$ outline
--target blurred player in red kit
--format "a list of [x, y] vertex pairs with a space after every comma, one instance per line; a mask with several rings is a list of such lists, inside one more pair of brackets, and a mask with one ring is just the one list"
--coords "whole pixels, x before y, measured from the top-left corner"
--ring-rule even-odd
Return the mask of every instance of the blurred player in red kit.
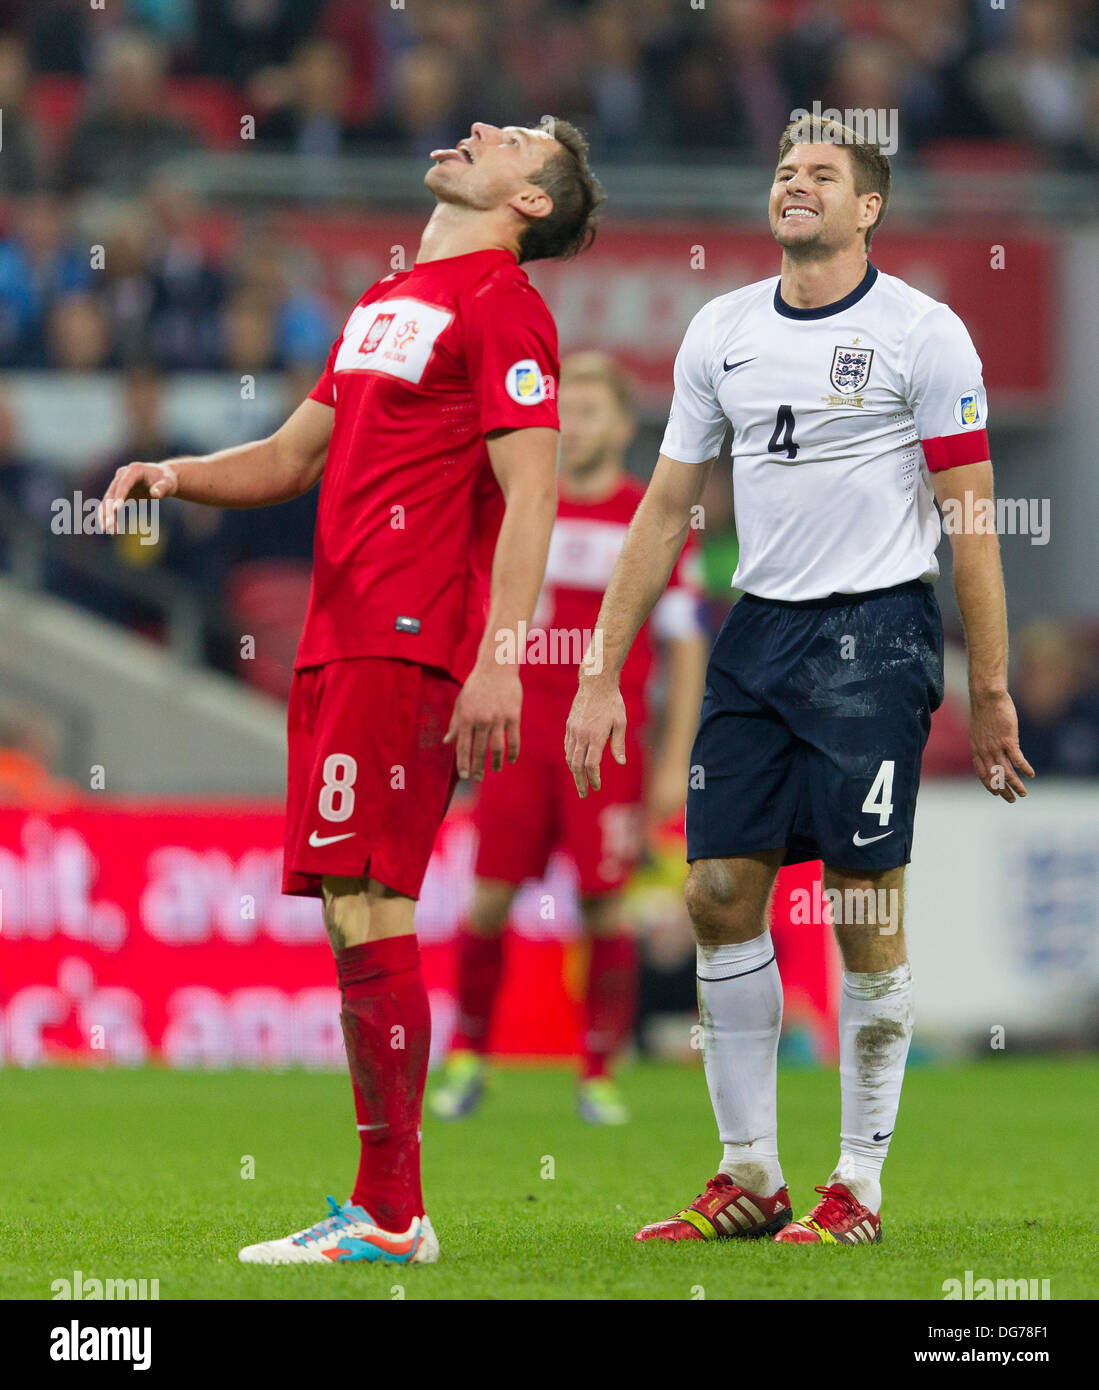
[[[644, 488], [624, 469], [625, 452], [636, 429], [632, 385], [618, 365], [602, 353], [584, 352], [565, 360], [560, 389], [561, 459], [559, 500], [543, 588], [530, 631], [523, 668], [523, 761], [483, 785], [475, 814], [479, 841], [473, 902], [458, 941], [458, 1026], [440, 1083], [429, 1099], [440, 1118], [460, 1119], [477, 1108], [486, 1086], [484, 1055], [503, 966], [503, 931], [520, 883], [543, 873], [552, 850], [566, 850], [577, 868], [582, 921], [589, 949], [578, 1109], [591, 1124], [621, 1124], [627, 1111], [607, 1068], [631, 1030], [635, 1006], [636, 948], [621, 919], [621, 891], [641, 852], [645, 831], [682, 809], [685, 802], [690, 749], [701, 704], [708, 647], [701, 630], [697, 589], [689, 576], [694, 546], [685, 546], [666, 592], [633, 646], [623, 671], [622, 688], [630, 713], [627, 761], [607, 768], [603, 800], [580, 800], [560, 755], [561, 733], [575, 690], [577, 665], [590, 646], [592, 660], [600, 656], [596, 620], [603, 593]], [[643, 741], [659, 645], [664, 647], [664, 725], [649, 768]]]
[[288, 703], [289, 768], [283, 891], [323, 898], [325, 925], [335, 955], [361, 1151], [353, 1193], [312, 1227], [241, 1250], [244, 1263], [433, 1262], [440, 1247], [424, 1208], [420, 1178], [420, 1124], [430, 1038], [430, 1018], [412, 917], [434, 840], [459, 776], [478, 780], [517, 757], [522, 693], [518, 665], [498, 661], [498, 635], [532, 619], [555, 513], [557, 341], [554, 321], [519, 265], [528, 260], [574, 256], [590, 241], [601, 192], [587, 165], [586, 141], [571, 124], [546, 118], [538, 128], [476, 124], [455, 149], [435, 150], [425, 182], [436, 201], [413, 266], [379, 280], [354, 306], [309, 397], [271, 438], [201, 457], [129, 465], [117, 472], [102, 505], [103, 528], [112, 531], [127, 498], [174, 496], [217, 506], [257, 507], [299, 496], [321, 479], [311, 596]]

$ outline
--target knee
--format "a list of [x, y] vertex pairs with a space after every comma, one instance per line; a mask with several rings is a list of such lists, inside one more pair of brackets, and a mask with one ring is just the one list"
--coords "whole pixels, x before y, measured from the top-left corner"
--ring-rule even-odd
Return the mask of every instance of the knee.
[[334, 952], [367, 941], [369, 934], [369, 908], [364, 890], [366, 885], [362, 880], [331, 876], [325, 876], [322, 880], [323, 919], [331, 948]]
[[751, 939], [762, 931], [762, 908], [752, 897], [729, 866], [718, 861], [697, 861], [691, 866], [685, 889], [685, 902], [698, 942], [704, 946]]

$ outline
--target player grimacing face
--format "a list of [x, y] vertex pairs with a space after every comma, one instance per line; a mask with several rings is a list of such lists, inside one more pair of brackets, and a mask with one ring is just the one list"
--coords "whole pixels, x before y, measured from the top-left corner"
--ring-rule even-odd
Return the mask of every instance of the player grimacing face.
[[478, 210], [491, 210], [530, 190], [537, 197], [548, 200], [548, 194], [529, 182], [559, 146], [546, 129], [511, 126], [502, 128], [476, 121], [471, 127], [471, 134], [454, 148], [433, 150], [430, 156], [434, 163], [425, 177], [425, 183], [440, 201], [456, 203]]
[[878, 193], [856, 194], [853, 161], [844, 146], [814, 142], [794, 146], [776, 170], [769, 201], [769, 219], [771, 232], [786, 254], [796, 259], [818, 259], [848, 245], [876, 220], [881, 201]]
[[633, 421], [620, 406], [612, 389], [602, 380], [580, 380], [560, 386], [558, 400], [560, 423], [560, 466], [563, 474], [570, 477], [579, 477], [593, 472], [611, 458], [620, 461], [634, 433]]

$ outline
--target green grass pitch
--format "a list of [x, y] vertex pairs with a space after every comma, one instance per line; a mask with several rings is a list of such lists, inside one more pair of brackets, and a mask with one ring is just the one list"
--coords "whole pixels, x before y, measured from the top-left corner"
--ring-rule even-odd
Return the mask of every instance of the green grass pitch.
[[[57, 1278], [159, 1278], [161, 1299], [775, 1299], [940, 1299], [947, 1278], [1049, 1278], [1053, 1300], [1094, 1297], [1096, 1229], [1090, 1118], [1099, 1075], [1096, 1059], [1011, 1060], [1002, 1055], [981, 1063], [913, 1068], [906, 1079], [897, 1134], [886, 1169], [883, 1244], [875, 1248], [784, 1247], [768, 1243], [634, 1244], [634, 1229], [689, 1202], [716, 1168], [719, 1151], [700, 1067], [637, 1066], [621, 1077], [635, 1120], [623, 1130], [592, 1130], [576, 1118], [568, 1069], [500, 1068], [482, 1112], [461, 1124], [424, 1123], [425, 1194], [444, 1252], [437, 1266], [242, 1267], [237, 1247], [305, 1226], [323, 1215], [325, 1192], [346, 1197], [357, 1153], [348, 1081], [335, 1074], [96, 1070], [0, 1070], [4, 1182], [0, 1188], [0, 1298], [47, 1299]], [[785, 1070], [780, 1076], [780, 1140], [796, 1216], [809, 1209], [837, 1154], [839, 1078], [829, 1070]], [[255, 1177], [241, 1177], [251, 1156]]]

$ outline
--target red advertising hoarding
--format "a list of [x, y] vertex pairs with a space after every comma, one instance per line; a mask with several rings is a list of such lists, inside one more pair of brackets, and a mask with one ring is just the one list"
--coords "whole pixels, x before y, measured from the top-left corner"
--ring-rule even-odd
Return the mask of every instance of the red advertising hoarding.
[[[47, 812], [0, 809], [0, 1061], [15, 1065], [83, 1061], [134, 1065], [156, 1060], [174, 1066], [343, 1066], [343, 1048], [334, 968], [317, 901], [280, 894], [283, 809], [277, 804], [171, 804], [107, 801]], [[496, 1053], [548, 1057], [568, 1056], [577, 1048], [583, 962], [571, 865], [561, 857], [552, 860], [544, 883], [527, 883], [516, 900], [502, 992], [491, 1040]], [[469, 898], [476, 838], [467, 809], [456, 808], [441, 830], [416, 915], [432, 1012], [434, 1055], [446, 1046], [454, 1016], [452, 939]], [[799, 925], [782, 934], [779, 944], [789, 1016], [812, 1029], [825, 1049], [831, 1044], [836, 982], [826, 926]], [[682, 911], [678, 887], [671, 885], [659, 910], [666, 916]], [[791, 870], [788, 885], [811, 881], [816, 869]]]

